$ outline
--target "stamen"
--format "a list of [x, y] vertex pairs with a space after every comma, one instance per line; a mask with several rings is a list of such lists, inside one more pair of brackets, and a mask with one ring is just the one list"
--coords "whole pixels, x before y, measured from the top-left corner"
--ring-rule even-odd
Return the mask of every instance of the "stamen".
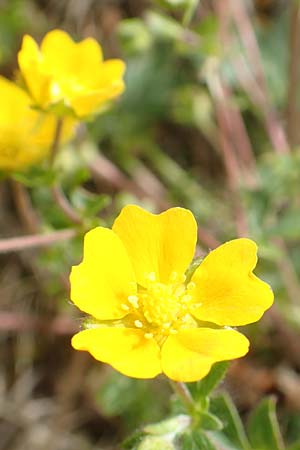
[[146, 339], [152, 339], [153, 337], [153, 333], [145, 333], [144, 336]]
[[139, 300], [137, 296], [135, 295], [130, 295], [129, 297], [128, 295], [128, 300], [130, 304], [136, 308], [140, 307], [139, 306], [138, 301]]
[[187, 303], [191, 301], [192, 300], [192, 296], [188, 294], [184, 294], [186, 295], [182, 296], [182, 301], [183, 303]]
[[134, 323], [137, 328], [142, 328], [143, 327], [143, 323], [139, 320], [135, 320]]
[[183, 274], [179, 274], [175, 271], [173, 271], [170, 276], [169, 281], [170, 279], [170, 283], [184, 283], [186, 279], [186, 276]]
[[146, 277], [148, 281], [155, 282], [156, 280], [156, 276], [155, 272], [151, 272], [147, 274]]

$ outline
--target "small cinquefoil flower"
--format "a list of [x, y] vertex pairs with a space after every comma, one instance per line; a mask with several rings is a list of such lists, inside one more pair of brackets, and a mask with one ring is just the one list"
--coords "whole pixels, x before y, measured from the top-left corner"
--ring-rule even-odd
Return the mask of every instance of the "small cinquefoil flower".
[[[56, 125], [56, 118], [54, 115], [33, 110], [31, 106], [31, 100], [26, 92], [10, 81], [0, 76], [0, 96], [1, 100], [0, 109], [0, 170], [5, 170], [10, 171], [23, 169], [32, 164], [36, 163], [47, 155], [51, 145], [55, 131]], [[62, 135], [62, 141], [64, 142], [73, 136], [75, 129], [75, 120], [68, 118], [63, 124]]]
[[122, 93], [124, 89], [124, 84], [122, 77], [126, 66], [120, 59], [114, 59], [103, 61], [101, 46], [91, 37], [75, 43], [67, 33], [61, 30], [53, 30], [46, 34], [39, 47], [32, 37], [28, 35], [24, 36], [21, 50], [18, 55], [19, 67], [27, 88], [35, 105], [42, 109], [52, 108], [61, 114], [68, 111], [74, 113], [77, 117], [81, 118], [97, 112], [107, 101], [114, 98]]
[[191, 382], [203, 378], [215, 362], [241, 357], [247, 353], [249, 344], [247, 338], [230, 327], [256, 322], [274, 301], [271, 288], [252, 273], [257, 261], [256, 244], [248, 239], [238, 239], [230, 241], [210, 252], [188, 281], [185, 274], [193, 258], [197, 237], [197, 225], [191, 212], [181, 208], [172, 208], [158, 215], [152, 214], [137, 206], [129, 205], [122, 210], [111, 229], [97, 227], [86, 234], [84, 244], [84, 257], [82, 263], [72, 268], [71, 278], [71, 298], [75, 305], [94, 318], [86, 320], [86, 329], [73, 336], [72, 345], [75, 349], [89, 351], [97, 360], [107, 363], [125, 375], [138, 378], [151, 378], [163, 372], [172, 380]]

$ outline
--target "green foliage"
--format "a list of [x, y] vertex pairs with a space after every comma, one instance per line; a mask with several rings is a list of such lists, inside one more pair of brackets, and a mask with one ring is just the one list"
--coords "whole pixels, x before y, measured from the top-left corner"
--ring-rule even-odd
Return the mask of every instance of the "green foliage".
[[162, 419], [164, 414], [168, 410], [167, 403], [169, 392], [166, 386], [161, 386], [154, 382], [145, 383], [145, 380], [138, 380], [126, 377], [114, 371], [109, 374], [109, 375], [99, 391], [97, 395], [97, 401], [103, 413], [108, 417], [121, 416], [128, 430], [133, 431], [136, 427], [148, 422]]
[[275, 399], [271, 397], [272, 398], [264, 399], [252, 413], [250, 417], [248, 426], [249, 438], [254, 449], [261, 450], [267, 450], [271, 449], [278, 450], [283, 450], [284, 446], [281, 435], [275, 411]]

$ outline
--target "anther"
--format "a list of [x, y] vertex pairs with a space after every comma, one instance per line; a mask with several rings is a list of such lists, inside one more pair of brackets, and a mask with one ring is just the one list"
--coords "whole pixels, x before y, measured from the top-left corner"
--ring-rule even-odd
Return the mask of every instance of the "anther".
[[145, 333], [144, 336], [146, 339], [152, 339], [153, 337], [153, 333]]
[[192, 300], [192, 296], [188, 294], [185, 294], [182, 298], [182, 302], [185, 303], [187, 303], [191, 301]]
[[135, 295], [130, 295], [129, 297], [128, 295], [128, 300], [130, 304], [136, 308], [140, 307], [139, 306], [138, 301], [139, 300], [137, 296]]
[[142, 328], [143, 327], [143, 323], [139, 320], [135, 320], [134, 323], [137, 328]]
[[148, 273], [146, 277], [148, 281], [154, 282], [156, 279], [156, 277], [155, 272], [152, 272]]

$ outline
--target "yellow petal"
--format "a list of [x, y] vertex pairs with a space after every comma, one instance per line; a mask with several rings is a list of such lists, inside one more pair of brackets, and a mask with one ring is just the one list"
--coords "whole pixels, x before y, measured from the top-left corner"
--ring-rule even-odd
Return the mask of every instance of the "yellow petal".
[[125, 64], [122, 60], [118, 59], [112, 59], [110, 60], [104, 61], [100, 68], [99, 72], [95, 78], [95, 88], [108, 88], [116, 83], [114, 82], [121, 81], [124, 74], [126, 68]]
[[54, 77], [80, 80], [83, 85], [88, 79], [89, 79], [95, 76], [95, 72], [99, 71], [102, 61], [102, 51], [100, 46], [94, 38], [87, 38], [80, 42], [76, 43], [72, 39], [67, 33], [61, 30], [53, 30], [45, 35], [41, 45], [41, 51], [48, 71], [52, 73]]
[[124, 90], [125, 86], [123, 80], [117, 81], [106, 89], [104, 88], [100, 90], [96, 91], [88, 92], [84, 94], [78, 95], [74, 95], [71, 99], [71, 104], [76, 116], [80, 118], [100, 111], [107, 102], [109, 100], [121, 94]]
[[[34, 110], [31, 106], [31, 99], [24, 90], [20, 88], [14, 83], [0, 76], [0, 96], [1, 100], [0, 117], [0, 168], [6, 170], [22, 169], [31, 164], [35, 163], [48, 154], [54, 135], [56, 124], [56, 119], [53, 115], [44, 113]], [[63, 123], [62, 138], [62, 143], [71, 138], [74, 133], [75, 127], [75, 121], [67, 117]]]
[[78, 308], [100, 320], [107, 320], [116, 319], [124, 317], [127, 313], [122, 307], [122, 304], [127, 303], [127, 299], [129, 295], [133, 295], [136, 291], [135, 280], [133, 270], [124, 246], [118, 236], [111, 230], [101, 227], [97, 227], [86, 234], [84, 242], [84, 255], [83, 262], [77, 266], [73, 267], [70, 277], [71, 285], [71, 299]]
[[273, 304], [273, 295], [270, 286], [255, 276], [252, 272], [256, 265], [257, 261], [257, 246], [253, 241], [244, 238], [227, 242], [211, 252], [207, 256], [194, 273], [192, 280], [196, 285], [195, 290], [193, 291], [195, 302], [200, 304], [198, 308], [194, 309], [193, 313], [198, 319], [215, 323], [221, 325], [230, 325], [234, 326], [247, 324], [259, 320], [263, 313]]
[[[125, 71], [125, 65], [123, 61], [116, 59], [106, 61], [99, 66], [98, 70], [88, 71], [89, 77], [86, 77], [87, 89], [82, 92], [75, 92], [71, 99], [71, 103], [76, 115], [80, 117], [92, 114], [99, 111], [106, 102], [120, 95], [125, 90], [125, 85], [122, 78]], [[88, 65], [83, 64], [84, 68]]]
[[135, 329], [125, 328], [100, 328], [96, 329], [91, 329], [83, 331], [72, 337], [72, 346], [77, 350], [83, 350], [88, 351], [95, 359], [109, 364], [124, 375], [137, 378], [152, 378], [161, 373], [160, 354], [160, 350], [157, 343], [152, 339], [147, 339], [143, 336], [143, 332]]
[[176, 381], [191, 382], [196, 381], [206, 376], [215, 362], [234, 359], [243, 356], [248, 352], [249, 342], [247, 338], [236, 331], [227, 329], [217, 330], [206, 328], [196, 328], [192, 329], [181, 330], [177, 335], [170, 335], [163, 346], [161, 351], [162, 365], [163, 372], [171, 379]]
[[126, 248], [133, 265], [137, 280], [139, 284], [143, 285], [147, 284], [146, 275], [153, 272], [159, 282], [168, 283], [173, 272], [183, 274], [192, 260], [195, 248], [197, 237], [197, 226], [192, 213], [186, 209], [180, 208], [172, 208], [158, 215], [152, 214], [135, 205], [128, 205], [123, 209], [113, 225], [113, 230], [120, 237]]
[[38, 45], [31, 36], [25, 35], [23, 39], [21, 49], [18, 54], [18, 63], [28, 89], [32, 97], [36, 103], [42, 106], [46, 105], [49, 101], [49, 91], [51, 80], [50, 74], [42, 73], [41, 68], [42, 57]]

